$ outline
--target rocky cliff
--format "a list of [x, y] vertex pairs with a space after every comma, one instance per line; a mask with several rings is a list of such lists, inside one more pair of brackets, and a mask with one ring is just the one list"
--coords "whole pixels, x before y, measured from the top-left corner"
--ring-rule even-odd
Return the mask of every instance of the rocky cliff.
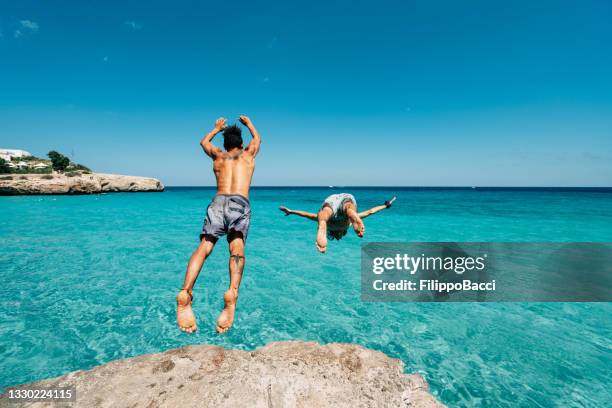
[[[258, 408], [329, 407], [346, 408], [369, 407], [443, 407], [428, 391], [428, 383], [418, 374], [404, 374], [402, 361], [388, 357], [382, 353], [351, 344], [336, 344], [320, 345], [316, 343], [292, 341], [271, 343], [252, 352], [225, 349], [218, 346], [204, 345], [190, 346], [165, 352], [112, 362], [87, 371], [77, 371], [57, 378], [30, 384], [28, 386], [49, 387], [76, 386], [76, 403], [65, 406], [87, 407], [171, 407]], [[25, 406], [49, 406], [42, 402]]]
[[157, 179], [141, 177], [96, 173], [89, 174], [22, 174], [0, 175], [0, 195], [36, 195], [59, 194], [94, 194], [108, 192], [152, 192], [165, 190], [163, 184]]

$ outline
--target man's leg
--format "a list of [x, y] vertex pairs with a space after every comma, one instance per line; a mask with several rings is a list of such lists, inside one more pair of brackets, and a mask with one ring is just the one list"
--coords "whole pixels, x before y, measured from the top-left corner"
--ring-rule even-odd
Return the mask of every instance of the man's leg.
[[244, 241], [242, 233], [238, 232], [231, 232], [228, 237], [230, 257], [229, 258], [229, 265], [230, 283], [229, 288], [224, 294], [224, 308], [218, 318], [216, 330], [220, 333], [223, 333], [230, 329], [234, 320], [236, 304], [238, 296], [238, 292], [245, 264], [244, 249]]
[[209, 256], [213, 249], [216, 241], [212, 238], [204, 236], [196, 250], [192, 254], [188, 264], [183, 287], [176, 297], [177, 303], [177, 324], [181, 330], [190, 333], [194, 332], [197, 328], [196, 320], [191, 306], [192, 302], [192, 293], [193, 287], [204, 263], [205, 259]]
[[355, 205], [352, 201], [349, 201], [344, 204], [344, 211], [347, 216], [350, 220], [353, 226], [355, 232], [359, 237], [363, 237], [365, 233], [365, 226], [363, 222], [357, 213], [357, 209]]
[[317, 216], [318, 226], [316, 242], [316, 247], [321, 253], [325, 253], [327, 248], [327, 223], [333, 214], [333, 210], [328, 206], [324, 206], [319, 212]]

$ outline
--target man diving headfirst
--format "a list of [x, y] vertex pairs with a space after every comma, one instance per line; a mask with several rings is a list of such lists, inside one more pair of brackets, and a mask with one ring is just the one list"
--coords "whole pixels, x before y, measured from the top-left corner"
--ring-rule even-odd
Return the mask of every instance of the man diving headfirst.
[[347, 231], [351, 224], [358, 237], [363, 237], [365, 230], [363, 219], [371, 215], [390, 207], [397, 197], [394, 197], [383, 204], [372, 208], [362, 212], [357, 213], [357, 203], [353, 195], [345, 193], [331, 195], [325, 199], [318, 213], [318, 214], [297, 210], [292, 210], [282, 206], [279, 209], [287, 215], [297, 215], [318, 222], [318, 227], [316, 241], [316, 247], [321, 253], [325, 253], [327, 249], [327, 238], [339, 240], [347, 233]]
[[[240, 120], [250, 131], [252, 139], [247, 147], [243, 149], [243, 142], [240, 128], [234, 125], [226, 127], [226, 120], [222, 118], [217, 119], [214, 129], [203, 138], [200, 143], [204, 151], [213, 161], [213, 169], [217, 183], [217, 193], [208, 207], [205, 221], [200, 236], [200, 243], [189, 260], [183, 286], [177, 297], [177, 324], [181, 330], [190, 333], [198, 329], [192, 308], [193, 287], [206, 258], [210, 255], [219, 237], [226, 234], [229, 245], [229, 265], [230, 283], [229, 288], [224, 294], [224, 308], [218, 318], [216, 326], [217, 332], [222, 333], [227, 331], [233, 323], [239, 288], [245, 263], [244, 248], [249, 228], [251, 213], [248, 197], [251, 181], [255, 166], [255, 158], [260, 148], [260, 136], [248, 117], [240, 116]], [[224, 150], [212, 145], [212, 139], [223, 130], [224, 137]]]

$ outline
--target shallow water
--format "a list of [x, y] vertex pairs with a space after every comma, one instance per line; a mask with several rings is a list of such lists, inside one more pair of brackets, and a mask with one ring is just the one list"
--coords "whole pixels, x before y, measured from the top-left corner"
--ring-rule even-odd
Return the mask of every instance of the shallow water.
[[326, 256], [317, 253], [314, 246], [315, 223], [298, 217], [285, 217], [277, 209], [279, 204], [315, 212], [325, 196], [338, 190], [308, 188], [254, 189], [251, 196], [253, 215], [247, 247], [247, 262], [234, 329], [222, 337], [214, 334], [214, 322], [222, 305], [222, 294], [227, 285], [227, 244], [222, 239], [206, 264], [194, 291], [200, 330], [192, 336], [177, 331], [174, 321], [174, 295], [181, 286], [186, 262], [197, 241], [206, 207], [215, 192], [211, 189], [169, 189], [165, 193], [40, 197], [0, 197], [0, 388], [91, 367], [111, 360], [198, 343], [209, 343], [249, 350], [271, 341], [295, 339], [329, 342], [354, 342], [402, 359], [408, 372], [420, 371], [429, 381], [433, 393], [450, 406], [607, 406], [612, 400], [608, 389], [612, 360], [612, 307], [609, 303], [451, 304], [366, 303], [360, 301], [360, 246], [361, 242], [400, 241], [573, 241], [612, 242], [612, 194], [604, 192], [357, 189], [342, 189], [356, 195], [361, 209], [378, 204], [395, 193], [399, 198], [393, 208], [366, 219], [367, 235], [362, 241], [350, 234], [340, 242], [331, 242]]

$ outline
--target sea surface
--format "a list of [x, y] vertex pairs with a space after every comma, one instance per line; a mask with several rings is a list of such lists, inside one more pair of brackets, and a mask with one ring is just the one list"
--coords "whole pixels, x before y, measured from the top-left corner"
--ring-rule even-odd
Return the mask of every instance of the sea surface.
[[[174, 295], [181, 286], [187, 261], [196, 245], [207, 205], [215, 193], [212, 188], [169, 188], [163, 193], [120, 193], [88, 196], [0, 197], [0, 388], [55, 376], [118, 359], [193, 344], [205, 343], [250, 350], [272, 341], [298, 340], [357, 343], [403, 360], [406, 372], [421, 372], [427, 379], [434, 394], [449, 406], [481, 407], [516, 406], [551, 407], [600, 407], [612, 405], [612, 305], [608, 303], [362, 303], [360, 296], [360, 244], [367, 242], [437, 241], [546, 242], [612, 242], [612, 190], [346, 188], [256, 188], [251, 192], [252, 220], [246, 251], [246, 266], [234, 328], [221, 337], [214, 332], [214, 323], [222, 306], [222, 294], [228, 284], [228, 244], [221, 239], [205, 266], [196, 285], [194, 307], [200, 328], [195, 335], [182, 334], [175, 325]], [[396, 205], [366, 220], [366, 236], [361, 240], [351, 233], [339, 242], [330, 242], [327, 255], [318, 254], [314, 245], [316, 223], [296, 216], [285, 217], [278, 209], [279, 205], [316, 212], [325, 196], [340, 191], [354, 193], [362, 210], [397, 194]]]

